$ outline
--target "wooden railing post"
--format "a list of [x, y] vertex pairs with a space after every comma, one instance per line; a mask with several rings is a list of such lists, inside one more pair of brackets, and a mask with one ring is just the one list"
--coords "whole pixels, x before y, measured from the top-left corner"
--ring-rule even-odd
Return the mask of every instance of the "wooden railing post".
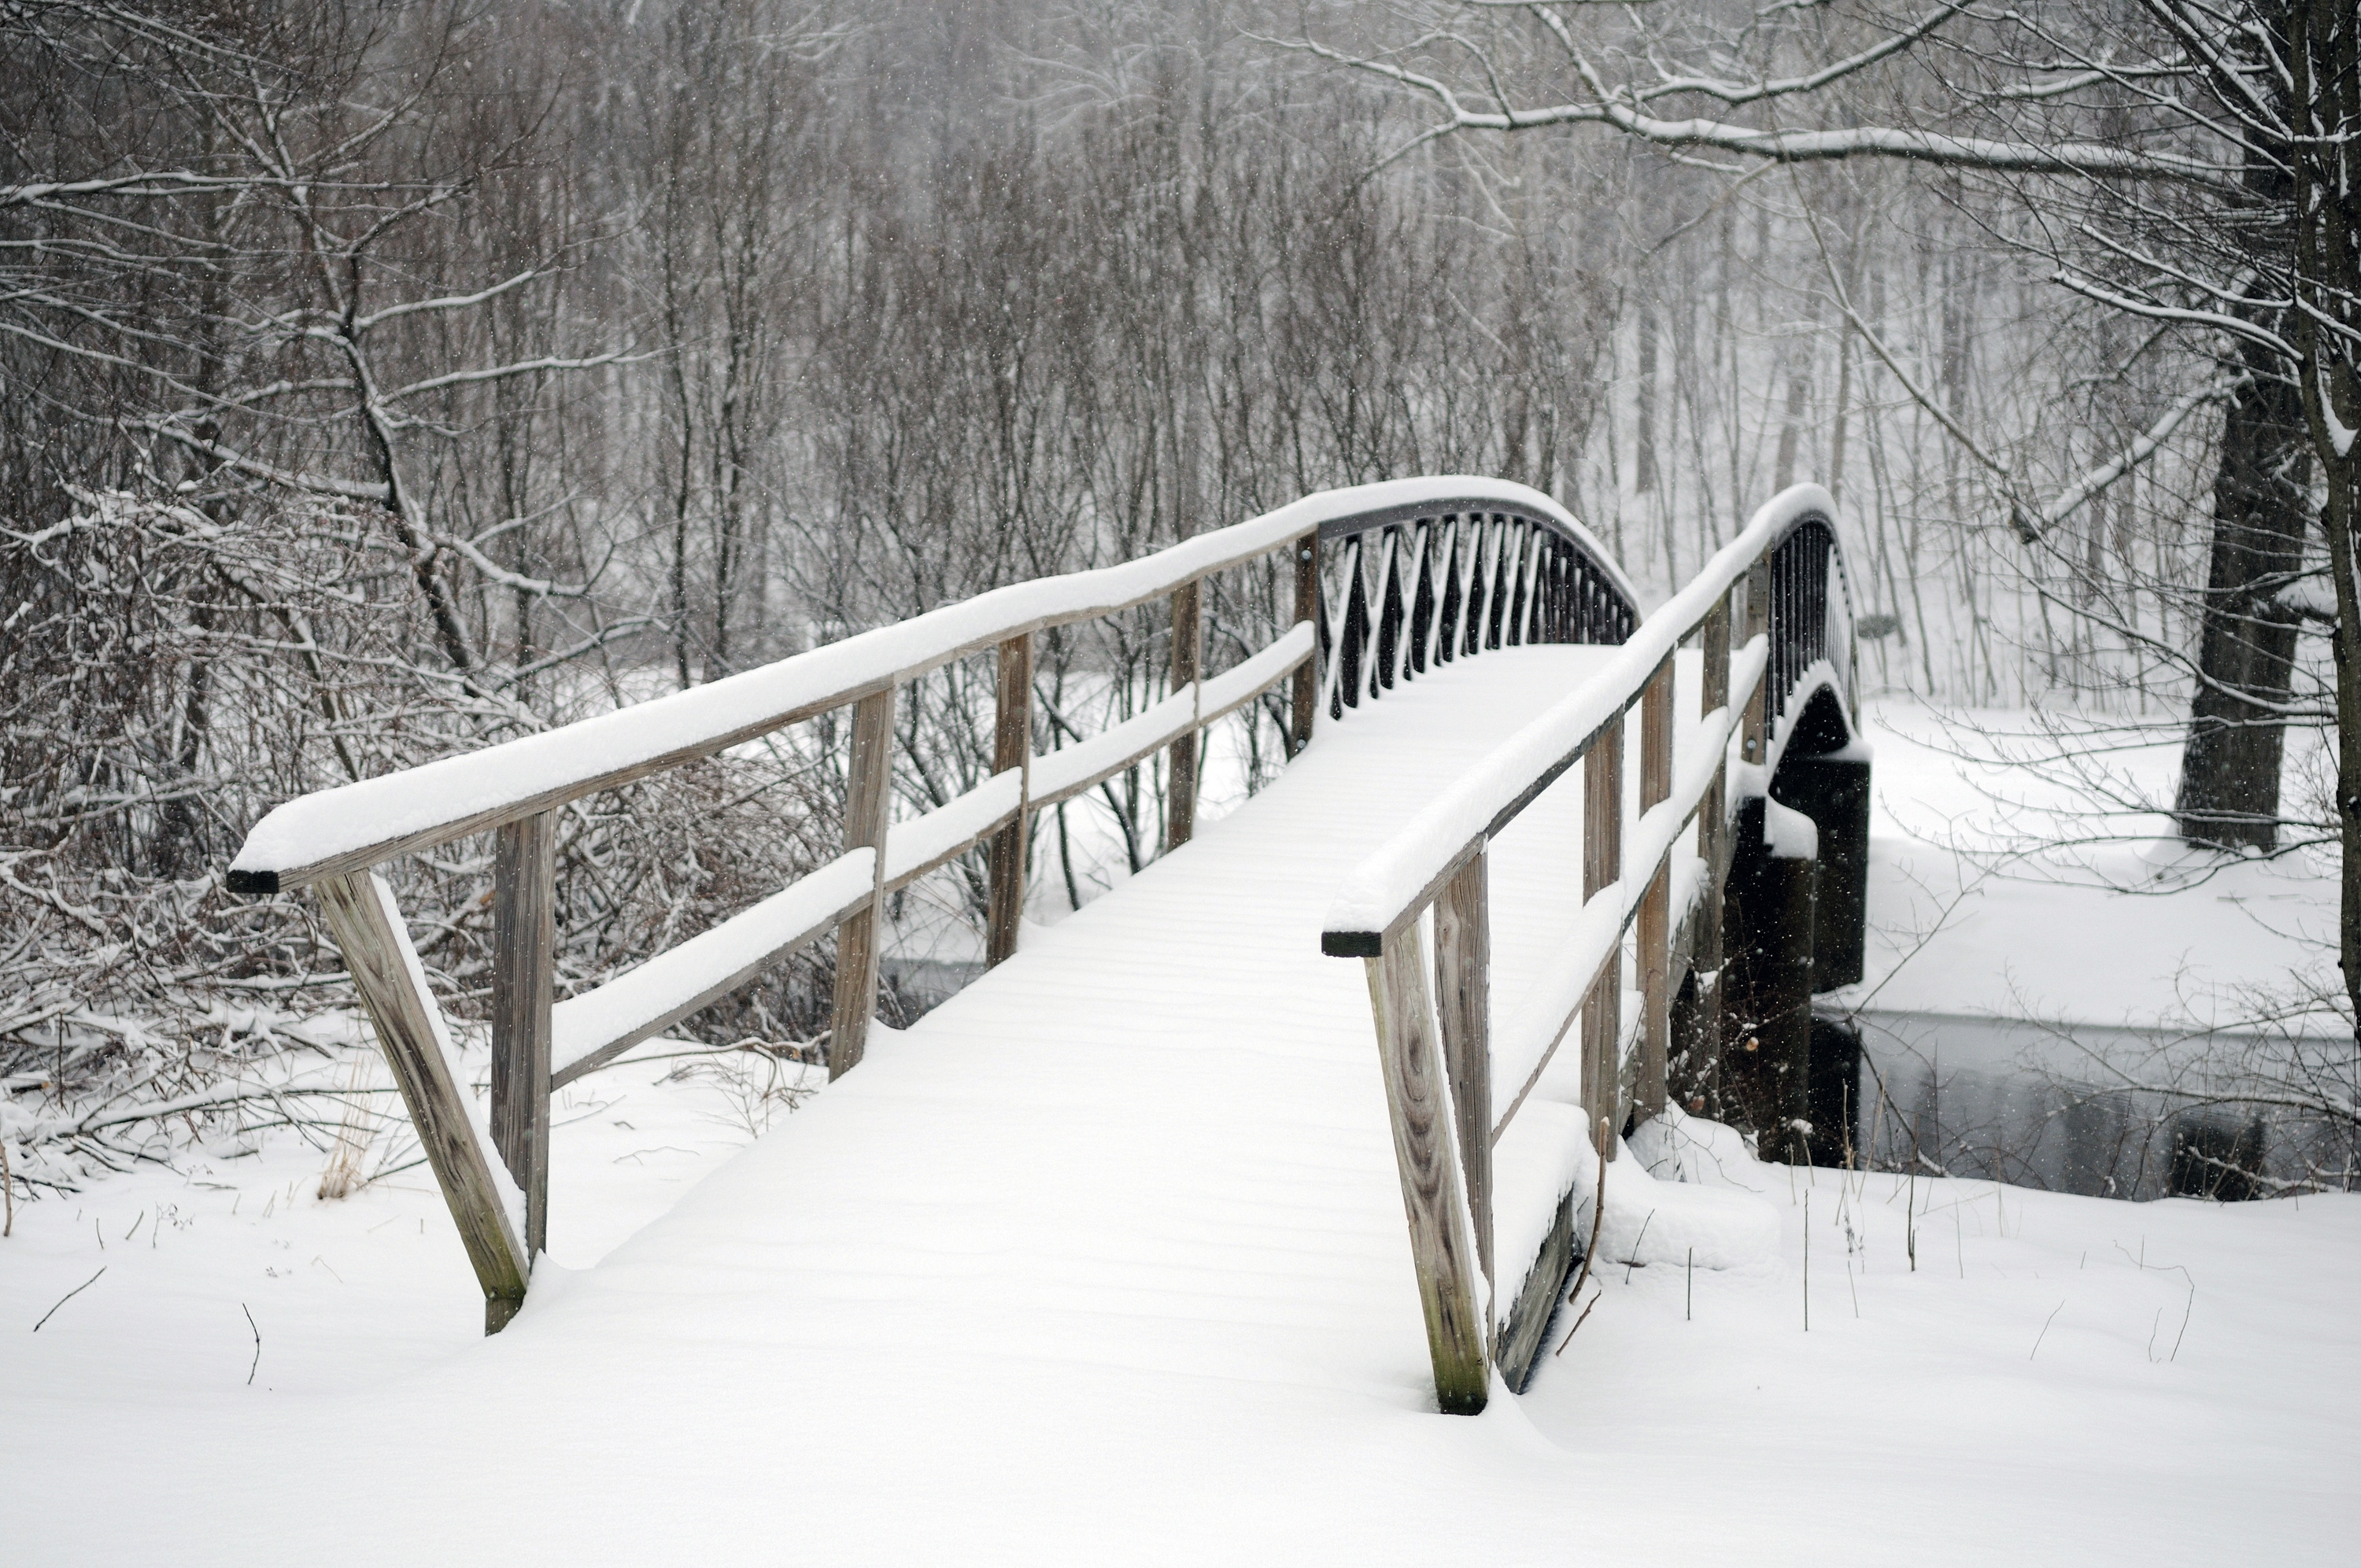
[[[1668, 854], [1655, 868], [1638, 910], [1637, 940], [1643, 1013], [1633, 1114], [1642, 1121], [1661, 1114], [1664, 1108], [1670, 1033], [1671, 983], [1671, 858]], [[1644, 689], [1642, 704], [1641, 808], [1643, 813], [1669, 797], [1672, 790], [1675, 661], [1668, 658]]]
[[[1612, 1160], [1620, 1129], [1620, 1054], [1621, 981], [1620, 955], [1610, 957], [1583, 1004], [1583, 1102], [1590, 1116], [1593, 1147]], [[1585, 903], [1621, 878], [1623, 800], [1622, 720], [1620, 715], [1600, 732], [1584, 757], [1584, 894]]]
[[[1708, 1079], [1715, 1065], [1709, 1058], [1722, 1036], [1721, 1020], [1724, 903], [1722, 890], [1729, 855], [1728, 765], [1726, 754], [1716, 759], [1697, 814], [1698, 852], [1706, 872], [1706, 892], [1698, 905], [1690, 960], [1697, 981], [1691, 1025], [1682, 1045], [1686, 1056], [1681, 1072], [1691, 1111], [1703, 1111]], [[1700, 718], [1727, 707], [1730, 700], [1731, 620], [1727, 594], [1708, 613], [1701, 630], [1704, 665], [1700, 701]]]
[[[1169, 851], [1188, 843], [1193, 835], [1199, 767], [1199, 730], [1193, 726], [1169, 747], [1166, 847]], [[1191, 580], [1171, 595], [1172, 633], [1170, 688], [1175, 694], [1196, 685], [1201, 674], [1202, 647], [1201, 582]]]
[[1021, 770], [1018, 811], [1008, 826], [992, 839], [989, 853], [989, 906], [987, 914], [986, 963], [994, 967], [1015, 954], [1025, 903], [1028, 862], [1033, 637], [1029, 632], [1000, 642], [997, 652], [994, 774]]
[[369, 871], [321, 879], [317, 885], [329, 927], [368, 1012], [430, 1168], [445, 1199], [484, 1294], [486, 1333], [499, 1332], [522, 1305], [531, 1265], [502, 1198], [489, 1152], [479, 1144], [447, 1053], [447, 1033], [389, 887]]
[[[1292, 677], [1290, 731], [1289, 737], [1289, 757], [1301, 753], [1312, 738], [1322, 673], [1317, 653], [1298, 668]], [[1317, 623], [1320, 611], [1319, 561], [1319, 537], [1316, 530], [1297, 540], [1293, 548], [1294, 568], [1294, 621]]]
[[526, 1255], [535, 1256], [545, 1251], [550, 1137], [552, 1008], [554, 1001], [555, 813], [544, 812], [502, 826], [496, 834], [491, 1030], [491, 1135], [524, 1198]]
[[874, 848], [875, 872], [871, 900], [862, 910], [840, 923], [829, 1062], [830, 1081], [841, 1077], [861, 1060], [877, 993], [895, 692], [892, 685], [859, 700], [854, 710], [845, 813], [845, 849]]
[[1487, 1280], [1496, 1282], [1492, 1217], [1491, 1071], [1488, 1036], [1488, 907], [1487, 851], [1480, 850], [1448, 880], [1434, 905], [1436, 985], [1441, 1041], [1451, 1094], [1463, 1176], [1479, 1266]]
[[1400, 1184], [1440, 1407], [1444, 1413], [1477, 1414], [1488, 1397], [1488, 1335], [1477, 1304], [1477, 1263], [1466, 1234], [1461, 1176], [1452, 1122], [1442, 1113], [1444, 1092], [1430, 1003], [1421, 922], [1413, 917], [1400, 933], [1384, 940], [1381, 955], [1365, 959]]

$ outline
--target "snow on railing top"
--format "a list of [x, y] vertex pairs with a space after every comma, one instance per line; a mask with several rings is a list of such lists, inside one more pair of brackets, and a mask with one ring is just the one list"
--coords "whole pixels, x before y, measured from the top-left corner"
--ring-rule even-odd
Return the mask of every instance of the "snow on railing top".
[[719, 751], [845, 704], [1025, 632], [1116, 613], [1211, 573], [1261, 556], [1302, 535], [1376, 513], [1429, 515], [1455, 505], [1478, 505], [1529, 515], [1585, 543], [1601, 563], [1612, 565], [1570, 515], [1545, 496], [1521, 484], [1448, 475], [1379, 483], [1316, 493], [1271, 512], [1122, 565], [1016, 584], [725, 679], [478, 751], [301, 797], [278, 806], [255, 826], [229, 869], [231, 891], [264, 894], [349, 872], [509, 822]]
[[1497, 832], [1580, 757], [1602, 729], [1637, 701], [1651, 676], [1744, 575], [1800, 521], [1833, 515], [1833, 501], [1822, 486], [1795, 485], [1762, 506], [1737, 537], [1717, 553], [1679, 593], [1643, 619], [1607, 667], [1494, 750], [1351, 872], [1338, 891], [1323, 924], [1323, 949], [1342, 956], [1366, 956], [1400, 921], [1416, 914], [1477, 841]]
[[[1577, 545], [1628, 604], [1637, 606], [1640, 594], [1619, 563], [1594, 534], [1546, 494], [1512, 482], [1445, 477], [1394, 482], [1408, 494], [1400, 499], [1357, 507], [1348, 514], [1323, 521], [1320, 530], [1323, 540], [1348, 536], [1428, 518], [1506, 511], [1542, 524]], [[1339, 496], [1389, 489], [1394, 485], [1374, 485], [1325, 493]]]

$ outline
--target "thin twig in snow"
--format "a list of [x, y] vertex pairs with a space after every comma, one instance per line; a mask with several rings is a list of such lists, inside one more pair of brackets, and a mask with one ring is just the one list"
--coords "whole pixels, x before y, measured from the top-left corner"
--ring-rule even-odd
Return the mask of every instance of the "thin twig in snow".
[[33, 1327], [32, 1332], [37, 1332], [64, 1303], [89, 1288], [106, 1271], [106, 1265], [100, 1269], [80, 1286], [70, 1291], [49, 1309]]
[[1565, 1350], [1596, 1305], [1603, 1292], [1595, 1292], [1586, 1305], [1554, 1355], [1562, 1355]]
[[1636, 1255], [1644, 1240], [1645, 1234], [1653, 1221], [1654, 1210], [1651, 1210], [1649, 1213], [1643, 1220], [1642, 1229], [1634, 1242], [1631, 1257], [1627, 1260], [1626, 1284], [1630, 1284], [1631, 1269], [1636, 1266]]
[[2062, 1299], [2060, 1302], [2052, 1311], [2045, 1321], [2042, 1331], [2037, 1335], [2034, 1345], [2028, 1354], [2029, 1361], [2034, 1358], [2051, 1323], [2066, 1303]]

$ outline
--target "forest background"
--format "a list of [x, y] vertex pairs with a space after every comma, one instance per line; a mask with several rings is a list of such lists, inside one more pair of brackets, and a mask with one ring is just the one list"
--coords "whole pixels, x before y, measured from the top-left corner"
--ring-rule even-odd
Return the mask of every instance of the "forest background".
[[[1459, 47], [1499, 8], [757, 3], [50, 5], [0, 4], [0, 1073], [23, 1158], [55, 1183], [254, 1101], [240, 1067], [317, 1042], [311, 1023], [351, 1003], [339, 960], [302, 900], [230, 900], [219, 872], [248, 825], [277, 801], [720, 676], [1011, 581], [1119, 561], [1329, 487], [1433, 472], [1498, 475], [1556, 495], [1658, 596], [1789, 482], [1817, 477], [1837, 496], [1869, 685], [1959, 710], [2029, 709], [2017, 752], [2077, 776], [2092, 809], [2043, 837], [2124, 833], [2165, 813], [2194, 839], [2258, 852], [2340, 854], [2324, 466], [2294, 378], [2119, 240], [2126, 218], [2191, 224], [2072, 176], [1905, 159], [1766, 159], [1635, 135], [1439, 135], [1424, 59], [1443, 55], [1509, 104], [1499, 50]], [[784, 886], [835, 844], [842, 745], [825, 727], [577, 805], [561, 829], [561, 995]], [[1715, 4], [1645, 22], [1592, 6], [1543, 7], [1662, 75], [1666, 49], [1763, 82], [1920, 25], [1864, 7]], [[1061, 744], [1161, 696], [1168, 630], [1146, 615], [1042, 650], [1043, 745]], [[1038, 878], [1073, 904], [1159, 852], [1161, 777], [1148, 763], [1037, 832]], [[405, 864], [403, 899], [438, 988], [465, 1012], [488, 991], [489, 843]], [[930, 675], [899, 714], [904, 810], [949, 800], [988, 769], [988, 666]], [[1942, 7], [1971, 40], [1954, 56], [1897, 55], [1840, 100], [1792, 93], [1819, 125], [1937, 121], [1993, 20]], [[696, 1021], [713, 1044], [823, 1050], [825, 951]], [[2188, 735], [2248, 737], [2204, 800], [2147, 798], [2109, 764], [2116, 750]], [[2145, 118], [2159, 76], [2060, 60], [2036, 76], [2126, 146], [2174, 146]], [[1217, 589], [1207, 630], [1214, 670], [1259, 645], [1282, 609], [1277, 583], [1240, 576]], [[1242, 723], [1245, 788], [1279, 763], [1275, 714]], [[948, 879], [951, 913], [981, 914], [979, 867]], [[2058, 7], [2087, 40], [2106, 7]], [[1074, 849], [1113, 838], [1112, 871]]]

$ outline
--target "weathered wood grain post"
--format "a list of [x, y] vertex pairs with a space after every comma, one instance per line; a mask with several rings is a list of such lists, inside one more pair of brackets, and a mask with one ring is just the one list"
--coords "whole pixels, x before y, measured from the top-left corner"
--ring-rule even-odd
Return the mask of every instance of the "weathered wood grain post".
[[[1671, 989], [1671, 856], [1656, 867], [1640, 905], [1637, 920], [1638, 956], [1643, 1006], [1634, 1108], [1634, 1115], [1642, 1120], [1660, 1115], [1664, 1109], [1670, 1040]], [[1673, 765], [1673, 718], [1675, 659], [1668, 657], [1644, 689], [1642, 703], [1641, 809], [1644, 813], [1671, 795]]]
[[1444, 1413], [1476, 1414], [1485, 1407], [1488, 1393], [1488, 1333], [1478, 1306], [1478, 1262], [1466, 1233], [1462, 1179], [1452, 1120], [1444, 1114], [1444, 1090], [1430, 1002], [1421, 921], [1414, 917], [1383, 939], [1381, 955], [1365, 959], [1400, 1184], [1440, 1406]]
[[478, 1142], [460, 1089], [451, 1071], [446, 1030], [390, 889], [373, 873], [366, 871], [320, 879], [316, 885], [333, 935], [363, 1001], [424, 1154], [451, 1209], [462, 1243], [484, 1292], [486, 1333], [499, 1332], [522, 1304], [530, 1275], [529, 1257], [507, 1210], [489, 1152]]
[[[1166, 842], [1167, 850], [1181, 847], [1192, 839], [1199, 773], [1199, 730], [1194, 725], [1169, 746]], [[1191, 580], [1171, 595], [1172, 639], [1170, 663], [1170, 689], [1176, 694], [1195, 688], [1202, 670], [1202, 647], [1201, 580]]]
[[876, 850], [872, 896], [865, 907], [840, 922], [829, 1063], [831, 1082], [861, 1061], [877, 992], [882, 924], [895, 687], [890, 686], [860, 699], [855, 707], [849, 765], [844, 840], [847, 850], [866, 847]]
[[[1291, 720], [1289, 740], [1289, 758], [1301, 753], [1312, 737], [1322, 674], [1317, 652], [1295, 671], [1291, 683]], [[1297, 540], [1293, 547], [1295, 621], [1318, 624], [1322, 610], [1319, 583], [1319, 536], [1316, 529]]]
[[[1582, 1101], [1589, 1113], [1593, 1147], [1612, 1160], [1621, 1127], [1620, 1070], [1621, 979], [1620, 945], [1595, 981], [1582, 1007]], [[1620, 714], [1602, 729], [1584, 757], [1584, 895], [1586, 903], [1621, 877], [1623, 818], [1622, 718]]]
[[544, 812], [501, 826], [496, 834], [491, 1038], [490, 1126], [493, 1141], [524, 1197], [526, 1255], [537, 1257], [546, 1246], [550, 1121], [552, 1015], [554, 998], [555, 812]]
[[1480, 1267], [1487, 1280], [1496, 1282], [1492, 1222], [1492, 1128], [1489, 1015], [1488, 851], [1479, 849], [1446, 883], [1434, 905], [1436, 983], [1439, 1024], [1466, 1192]]
[[[1677, 1092], [1689, 1111], [1704, 1113], [1713, 1096], [1723, 1028], [1724, 968], [1724, 901], [1720, 893], [1730, 853], [1727, 757], [1716, 758], [1697, 814], [1698, 852], [1707, 872], [1706, 892], [1699, 902], [1690, 959], [1696, 981], [1687, 1027], [1678, 1045], [1680, 1058], [1670, 1071]], [[1709, 610], [1700, 629], [1703, 665], [1699, 707], [1701, 720], [1726, 708], [1730, 704], [1731, 620], [1727, 593]]]
[[1031, 715], [1034, 638], [1027, 632], [1002, 641], [997, 648], [994, 774], [1020, 770], [1019, 807], [1011, 822], [992, 839], [988, 858], [989, 902], [987, 916], [986, 964], [994, 967], [1015, 954], [1024, 909], [1029, 857]]

